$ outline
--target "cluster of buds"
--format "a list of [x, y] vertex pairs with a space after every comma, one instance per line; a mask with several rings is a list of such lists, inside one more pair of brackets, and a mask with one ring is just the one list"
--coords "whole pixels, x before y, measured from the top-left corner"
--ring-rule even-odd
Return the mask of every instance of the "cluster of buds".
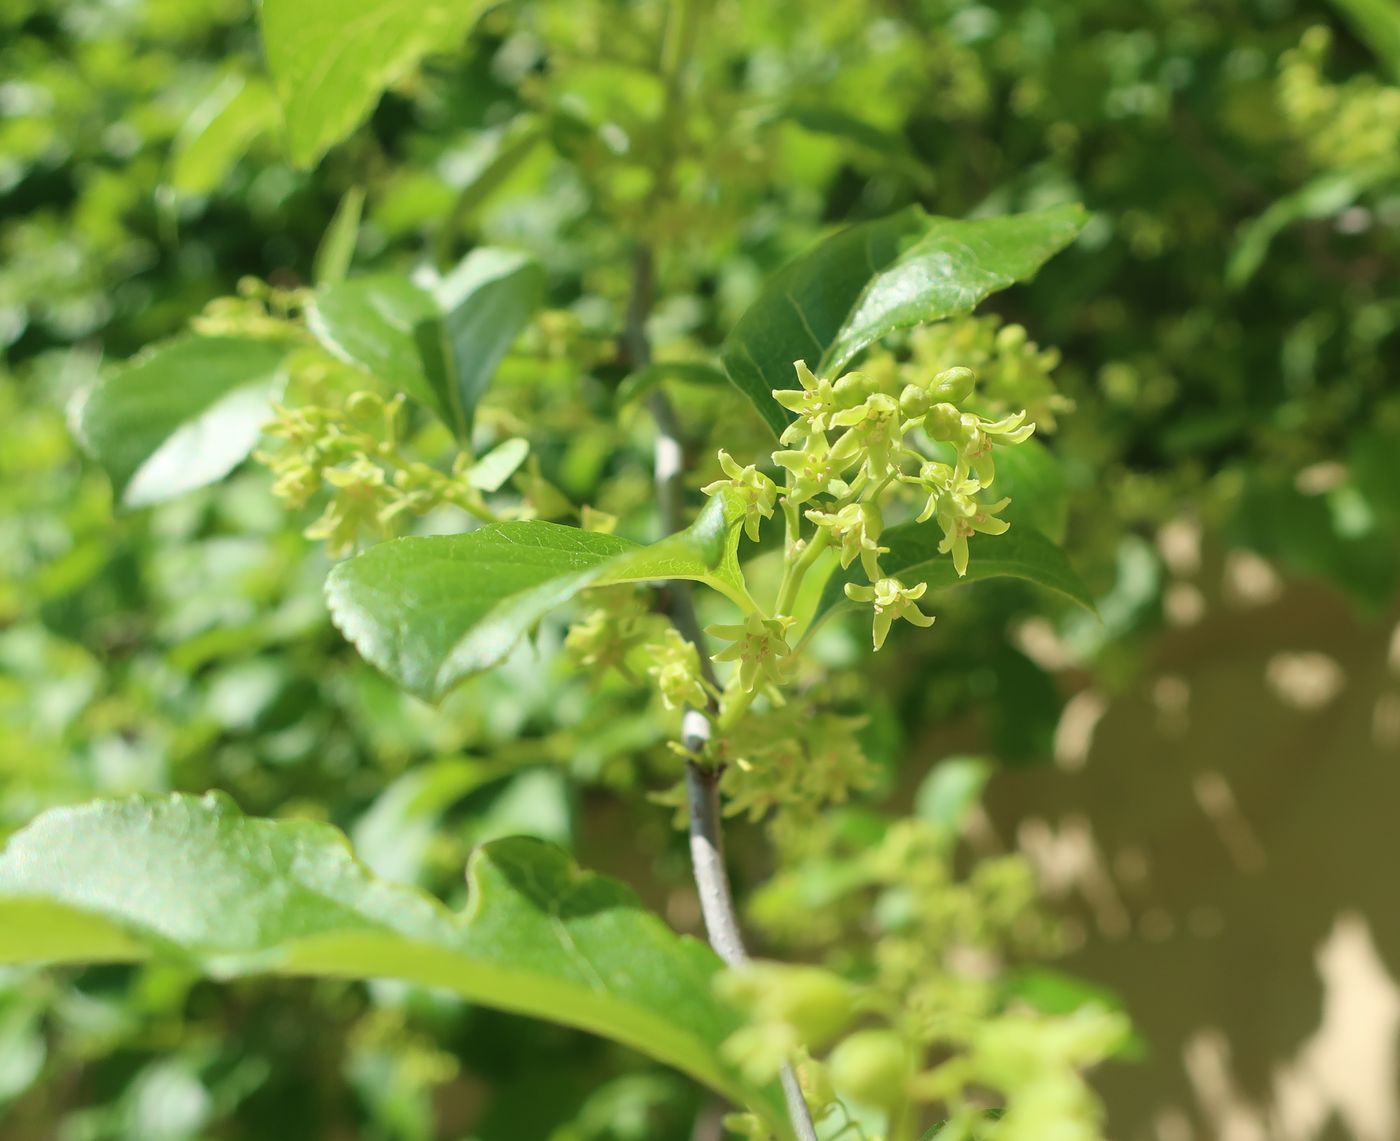
[[233, 336], [264, 339], [275, 338], [280, 339], [303, 335], [298, 320], [310, 297], [310, 290], [303, 288], [285, 289], [251, 276], [245, 276], [238, 281], [235, 295], [216, 298], [209, 302], [202, 313], [191, 321], [192, 327], [203, 336]]
[[400, 447], [399, 419], [405, 399], [401, 394], [387, 400], [373, 392], [353, 392], [340, 408], [311, 404], [290, 408], [276, 405], [274, 421], [264, 429], [266, 435], [282, 442], [280, 449], [259, 451], [255, 457], [275, 475], [273, 492], [294, 508], [301, 509], [324, 490], [329, 496], [321, 515], [305, 531], [307, 538], [325, 541], [330, 555], [337, 557], [354, 552], [366, 536], [381, 539], [391, 534], [396, 520], [405, 514], [420, 515], [448, 503], [480, 511], [480, 495], [465, 478], [471, 459], [462, 453], [447, 473], [404, 455]]

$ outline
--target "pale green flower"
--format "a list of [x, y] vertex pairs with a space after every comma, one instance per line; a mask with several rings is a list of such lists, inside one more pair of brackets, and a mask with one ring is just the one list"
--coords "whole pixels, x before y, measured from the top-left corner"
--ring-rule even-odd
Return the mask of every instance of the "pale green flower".
[[873, 630], [873, 644], [877, 651], [882, 647], [894, 620], [901, 618], [919, 627], [927, 627], [933, 624], [934, 618], [923, 613], [914, 603], [927, 591], [927, 583], [920, 583], [912, 587], [905, 587], [898, 579], [887, 577], [878, 580], [871, 586], [848, 583], [844, 589], [847, 597], [854, 601], [872, 603], [874, 611]]
[[799, 419], [789, 426], [782, 435], [781, 443], [793, 443], [809, 435], [823, 433], [830, 427], [830, 417], [841, 407], [831, 381], [815, 376], [804, 361], [798, 360], [794, 365], [800, 385], [798, 389], [772, 389], [772, 396], [779, 404], [798, 415]]
[[867, 478], [876, 481], [883, 479], [893, 470], [900, 449], [905, 426], [898, 400], [884, 393], [875, 393], [855, 407], [838, 412], [832, 419], [832, 426], [848, 429], [838, 440], [835, 447], [863, 457], [861, 471]]
[[756, 613], [749, 614], [743, 624], [715, 625], [706, 628], [706, 633], [732, 643], [713, 656], [715, 661], [735, 661], [739, 662], [738, 679], [740, 687], [748, 693], [772, 685], [780, 685], [787, 681], [793, 664], [791, 657], [792, 651], [786, 640], [786, 632], [793, 619], [786, 617], [767, 619]]
[[687, 640], [673, 627], [667, 627], [660, 642], [646, 647], [654, 662], [647, 671], [656, 681], [663, 703], [667, 709], [680, 709], [688, 707], [703, 709], [709, 699], [696, 646]]
[[855, 441], [844, 440], [833, 448], [823, 433], [808, 438], [801, 448], [774, 452], [773, 461], [792, 473], [786, 495], [793, 504], [798, 505], [820, 494], [847, 495], [851, 487], [841, 478], [859, 456]]
[[880, 546], [878, 541], [884, 525], [879, 509], [873, 502], [849, 504], [833, 513], [808, 510], [805, 516], [819, 526], [828, 528], [833, 539], [837, 542], [841, 566], [846, 569], [858, 557], [868, 577], [873, 580], [881, 577], [878, 565], [878, 555], [888, 552], [889, 548]]
[[760, 521], [773, 515], [778, 490], [772, 479], [757, 470], [754, 465], [740, 466], [727, 452], [720, 450], [719, 461], [722, 469], [728, 478], [710, 483], [701, 489], [706, 495], [713, 495], [726, 488], [731, 488], [745, 507], [744, 530], [750, 540], [758, 541]]

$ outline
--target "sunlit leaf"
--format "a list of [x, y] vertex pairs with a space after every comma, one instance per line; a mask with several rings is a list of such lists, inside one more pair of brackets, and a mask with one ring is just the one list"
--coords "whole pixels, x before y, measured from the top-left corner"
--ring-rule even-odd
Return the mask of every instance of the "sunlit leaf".
[[610, 583], [684, 579], [706, 582], [743, 605], [745, 597], [735, 555], [741, 511], [725, 496], [715, 496], [690, 528], [649, 547], [620, 537], [538, 520], [493, 524], [461, 535], [406, 538], [381, 544], [333, 569], [326, 586], [333, 620], [364, 657], [412, 693], [431, 699], [439, 698], [460, 681], [500, 662], [535, 622], [588, 587]]
[[321, 823], [248, 819], [222, 794], [129, 799], [47, 811], [11, 839], [0, 856], [0, 963], [91, 963], [173, 959], [220, 978], [260, 974], [358, 979], [393, 978], [450, 990], [473, 1002], [570, 1025], [614, 1039], [690, 1074], [730, 1099], [772, 1112], [772, 1092], [751, 1090], [718, 1056], [717, 1047], [736, 1027], [735, 1017], [710, 991], [719, 960], [701, 943], [675, 935], [622, 884], [579, 870], [564, 852], [546, 843], [517, 837], [477, 848], [468, 869], [470, 896], [466, 912], [454, 913], [418, 890], [377, 879], [355, 859], [341, 832]]
[[86, 447], [110, 475], [119, 501], [126, 507], [145, 506], [220, 480], [249, 454], [271, 413], [269, 403], [282, 386], [281, 363], [288, 349], [283, 342], [228, 337], [186, 337], [159, 344], [103, 377], [87, 396], [78, 413], [77, 428]]
[[929, 216], [916, 207], [838, 232], [778, 272], [734, 328], [722, 349], [722, 361], [732, 381], [746, 394], [775, 433], [783, 430], [791, 416], [771, 397], [771, 390], [796, 387], [793, 363], [801, 358], [819, 375], [837, 374], [863, 349], [893, 331], [967, 312], [990, 294], [1032, 276], [1044, 262], [1074, 239], [1085, 222], [1084, 210], [1075, 204], [1025, 214], [970, 220]]
[[489, 4], [482, 0], [263, 0], [259, 7], [265, 57], [284, 111], [287, 144], [294, 163], [311, 167], [329, 147], [347, 135], [369, 116], [384, 90], [409, 74], [429, 51], [453, 51]]

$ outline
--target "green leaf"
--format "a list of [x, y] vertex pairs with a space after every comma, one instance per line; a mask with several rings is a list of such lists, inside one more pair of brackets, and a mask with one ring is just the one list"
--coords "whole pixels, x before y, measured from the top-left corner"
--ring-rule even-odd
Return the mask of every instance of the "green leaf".
[[481, 247], [471, 252], [433, 291], [442, 314], [449, 380], [461, 418], [460, 435], [469, 434], [472, 416], [502, 357], [544, 297], [544, 272], [536, 262], [520, 252]]
[[327, 229], [323, 236], [316, 252], [313, 264], [313, 279], [319, 287], [345, 281], [356, 248], [365, 198], [364, 188], [356, 185], [345, 192]]
[[[1028, 527], [1015, 527], [1001, 536], [975, 535], [969, 540], [970, 557], [966, 575], [960, 578], [953, 567], [951, 555], [940, 554], [937, 549], [943, 537], [940, 528], [932, 521], [923, 524], [909, 523], [890, 528], [882, 535], [881, 542], [891, 550], [879, 560], [882, 571], [910, 586], [926, 581], [929, 595], [965, 583], [998, 577], [1020, 578], [1061, 594], [1091, 611], [1095, 610], [1093, 597], [1060, 548], [1040, 532]], [[855, 563], [848, 571], [837, 571], [828, 582], [813, 619], [814, 624], [839, 605], [850, 605], [844, 594], [844, 583], [861, 580]]]
[[432, 409], [461, 440], [469, 439], [474, 411], [503, 355], [538, 304], [543, 293], [543, 274], [538, 265], [522, 254], [494, 249], [477, 249], [430, 291], [394, 274], [370, 275], [317, 289], [308, 316], [308, 326], [325, 348], [338, 358], [362, 368]]
[[742, 510], [729, 496], [715, 496], [689, 529], [648, 547], [620, 537], [538, 520], [492, 524], [461, 535], [406, 538], [384, 543], [335, 567], [327, 580], [327, 595], [334, 622], [365, 658], [412, 693], [437, 700], [461, 680], [498, 664], [533, 624], [589, 586], [679, 578], [705, 582], [743, 606], [749, 605], [737, 564], [736, 550]]
[[801, 358], [819, 375], [833, 375], [846, 366], [861, 350], [895, 330], [969, 312], [989, 294], [1033, 275], [1047, 259], [1073, 241], [1086, 220], [1082, 206], [1065, 205], [1025, 214], [973, 220], [959, 220], [927, 215], [916, 207], [838, 232], [778, 272], [737, 324], [722, 348], [721, 359], [732, 381], [746, 394], [775, 433], [781, 432], [791, 417], [771, 396], [771, 390], [796, 387], [793, 363]]
[[1341, 10], [1353, 26], [1360, 39], [1367, 44], [1389, 72], [1392, 80], [1400, 82], [1400, 3], [1395, 0], [1331, 0], [1333, 6]]
[[1275, 201], [1261, 214], [1242, 225], [1226, 267], [1226, 282], [1233, 289], [1243, 288], [1264, 264], [1273, 240], [1282, 232], [1299, 221], [1332, 218], [1348, 208], [1362, 195], [1374, 187], [1400, 177], [1400, 166], [1394, 159], [1388, 158], [1351, 169], [1323, 173], [1294, 192]]
[[126, 507], [139, 507], [167, 499], [221, 479], [248, 455], [271, 415], [269, 405], [283, 383], [280, 367], [288, 346], [283, 342], [225, 337], [184, 337], [156, 345], [98, 381], [78, 412], [77, 431], [87, 450], [107, 470], [119, 502]]
[[666, 380], [672, 380], [704, 386], [723, 384], [728, 380], [726, 374], [715, 366], [695, 361], [655, 362], [629, 374], [619, 385], [614, 396], [614, 406], [620, 408], [642, 397]]
[[454, 50], [489, 4], [484, 0], [263, 0], [259, 9], [266, 61], [284, 112], [287, 142], [292, 161], [305, 168], [314, 165], [324, 152], [367, 119], [384, 90], [407, 76], [427, 53]]
[[956, 756], [941, 760], [921, 783], [915, 795], [914, 812], [919, 818], [935, 825], [950, 837], [957, 836], [969, 812], [978, 802], [988, 781], [995, 770], [994, 763], [984, 757]]
[[228, 75], [197, 105], [181, 128], [172, 144], [168, 184], [178, 194], [208, 194], [218, 189], [255, 139], [275, 126], [278, 120], [277, 102], [269, 85], [259, 77]]
[[1063, 542], [1068, 527], [1069, 499], [1064, 472], [1058, 457], [1035, 436], [1011, 447], [999, 448], [996, 453], [996, 477], [994, 489], [996, 495], [1009, 497], [1011, 501], [999, 515], [1015, 526], [1025, 525], [1039, 531], [1056, 543]]
[[469, 1001], [589, 1030], [673, 1065], [739, 1103], [756, 1107], [782, 1128], [772, 1090], [753, 1091], [718, 1057], [717, 1046], [737, 1027], [737, 1020], [709, 989], [720, 962], [702, 943], [675, 935], [621, 883], [580, 871], [564, 853], [550, 844], [522, 838], [497, 841], [476, 850], [468, 867], [470, 897], [466, 912], [453, 913], [420, 891], [377, 879], [355, 859], [341, 832], [321, 823], [249, 819], [223, 794], [135, 798], [48, 811], [12, 838], [0, 858], [0, 963], [88, 963], [175, 959], [220, 978], [257, 974], [358, 979], [393, 978], [453, 991]]
[[474, 464], [466, 474], [467, 480], [472, 487], [488, 492], [495, 492], [516, 472], [527, 457], [530, 449], [529, 441], [523, 438], [511, 438], [499, 444]]

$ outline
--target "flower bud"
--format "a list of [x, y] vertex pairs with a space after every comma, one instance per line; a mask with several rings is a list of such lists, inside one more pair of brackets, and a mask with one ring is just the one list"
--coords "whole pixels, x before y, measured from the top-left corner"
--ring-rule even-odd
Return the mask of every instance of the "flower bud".
[[907, 420], [916, 420], [927, 412], [932, 402], [930, 395], [926, 390], [916, 385], [911, 384], [905, 387], [900, 397], [900, 411]]
[[976, 384], [976, 375], [969, 367], [957, 366], [942, 371], [934, 377], [931, 392], [934, 399], [958, 404], [970, 397]]
[[878, 384], [876, 380], [863, 372], [851, 372], [836, 381], [832, 389], [841, 408], [852, 408], [862, 403], [871, 395], [878, 391]]
[[952, 403], [939, 403], [932, 406], [926, 414], [923, 424], [925, 432], [934, 440], [951, 442], [960, 439], [962, 432], [961, 416], [958, 409]]
[[1012, 324], [1004, 327], [998, 332], [995, 339], [996, 346], [1001, 352], [1014, 353], [1023, 348], [1027, 341], [1027, 333], [1024, 327], [1018, 324]]
[[894, 1110], [905, 1101], [911, 1068], [909, 1047], [901, 1036], [889, 1029], [870, 1029], [856, 1032], [837, 1045], [827, 1062], [832, 1082], [840, 1092], [864, 1104], [888, 1110]]

